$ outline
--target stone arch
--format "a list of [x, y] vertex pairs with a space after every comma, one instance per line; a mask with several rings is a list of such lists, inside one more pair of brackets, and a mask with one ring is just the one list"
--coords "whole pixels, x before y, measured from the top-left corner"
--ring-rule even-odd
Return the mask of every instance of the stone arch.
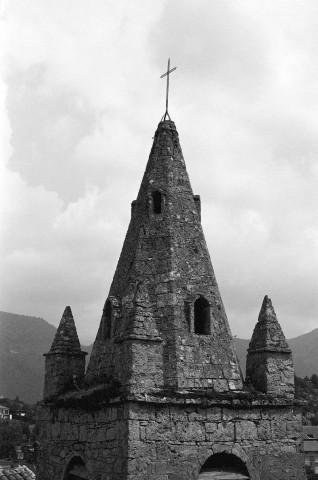
[[63, 475], [62, 480], [90, 480], [90, 477], [84, 461], [81, 456], [74, 456], [68, 463], [66, 467]]
[[198, 476], [198, 480], [215, 480], [220, 477], [220, 474], [222, 474], [222, 480], [248, 480], [251, 478], [245, 463], [237, 456], [231, 453], [228, 453], [223, 451], [223, 452], [216, 453], [211, 456], [206, 460], [201, 469]]
[[208, 301], [203, 297], [199, 297], [194, 304], [194, 333], [204, 335], [208, 335], [211, 333], [210, 318], [211, 318], [210, 305]]

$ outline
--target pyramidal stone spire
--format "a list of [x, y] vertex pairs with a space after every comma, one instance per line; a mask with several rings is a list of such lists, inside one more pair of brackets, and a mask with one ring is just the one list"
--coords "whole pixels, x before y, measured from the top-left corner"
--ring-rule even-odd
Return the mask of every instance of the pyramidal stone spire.
[[45, 399], [52, 397], [61, 393], [67, 388], [74, 386], [74, 379], [78, 382], [84, 377], [85, 371], [85, 360], [86, 352], [82, 352], [75, 324], [71, 309], [68, 305], [65, 309], [51, 347], [49, 352], [45, 354], [45, 378], [44, 391], [43, 395]]
[[81, 352], [81, 348], [74, 320], [71, 309], [68, 305], [64, 311], [54, 339], [49, 353], [68, 353], [68, 354]]
[[280, 325], [278, 322], [271, 300], [268, 296], [265, 296], [262, 305], [258, 318], [258, 322], [255, 327], [249, 347], [249, 351], [255, 351], [263, 349], [270, 351], [284, 351], [290, 353], [291, 351], [288, 345]]
[[[161, 351], [163, 383], [165, 387], [191, 389], [208, 388], [219, 392], [242, 389], [242, 379], [228, 322], [203, 233], [201, 223], [200, 197], [193, 194], [175, 124], [170, 119], [159, 122], [137, 199], [132, 202], [130, 223], [104, 310], [99, 330], [93, 348], [85, 379], [95, 384], [99, 377], [114, 379], [122, 385], [132, 384], [135, 371], [132, 358], [127, 358], [126, 342], [131, 340], [132, 330], [145, 340], [148, 350], [148, 362]], [[141, 301], [140, 285], [147, 298]], [[163, 339], [161, 343], [151, 341], [151, 337]], [[116, 361], [119, 357], [125, 361]]]
[[246, 369], [246, 378], [256, 389], [265, 393], [276, 394], [281, 394], [289, 396], [293, 396], [294, 392], [294, 372], [292, 354], [276, 316], [271, 300], [265, 295], [259, 315], [248, 350]]

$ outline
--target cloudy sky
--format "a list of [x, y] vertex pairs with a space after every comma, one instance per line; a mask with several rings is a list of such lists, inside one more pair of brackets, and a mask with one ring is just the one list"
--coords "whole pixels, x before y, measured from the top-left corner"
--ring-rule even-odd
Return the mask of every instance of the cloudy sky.
[[40, 317], [57, 326], [65, 305], [71, 305], [81, 341], [86, 344], [94, 339], [130, 217], [130, 203], [136, 196], [152, 143], [152, 137], [165, 108], [165, 82], [159, 76], [165, 72], [168, 58], [177, 69], [171, 76], [170, 114], [177, 126], [194, 193], [201, 195], [203, 226], [233, 334], [247, 339], [251, 335], [264, 294], [271, 297], [285, 334], [289, 338], [318, 328], [318, 4], [316, 0], [141, 0], [9, 0], [1, 3], [0, 42], [2, 46], [1, 115], [1, 310]]

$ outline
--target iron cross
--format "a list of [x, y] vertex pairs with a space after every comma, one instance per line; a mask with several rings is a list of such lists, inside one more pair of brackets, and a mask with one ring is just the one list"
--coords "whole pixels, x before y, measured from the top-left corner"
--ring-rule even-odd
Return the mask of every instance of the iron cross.
[[170, 69], [170, 57], [168, 60], [168, 65], [167, 72], [160, 77], [161, 78], [167, 76], [166, 96], [166, 110], [164, 115], [161, 120], [162, 121], [166, 120], [166, 117], [168, 117], [170, 121], [171, 120], [168, 112], [168, 105], [169, 87], [169, 74], [175, 70], [176, 70], [177, 67]]

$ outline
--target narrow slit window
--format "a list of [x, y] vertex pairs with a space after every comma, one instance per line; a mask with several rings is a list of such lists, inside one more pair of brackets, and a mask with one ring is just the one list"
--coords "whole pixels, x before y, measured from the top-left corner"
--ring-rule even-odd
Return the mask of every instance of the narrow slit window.
[[111, 330], [112, 312], [112, 306], [110, 301], [108, 300], [106, 303], [104, 311], [103, 328], [103, 339], [105, 340], [110, 338], [111, 334]]
[[156, 191], [152, 193], [153, 212], [153, 213], [158, 214], [160, 214], [162, 211], [162, 196], [161, 192], [157, 191]]
[[211, 334], [210, 323], [210, 306], [208, 301], [205, 298], [201, 297], [195, 301], [194, 306], [194, 329], [196, 334], [207, 335]]

